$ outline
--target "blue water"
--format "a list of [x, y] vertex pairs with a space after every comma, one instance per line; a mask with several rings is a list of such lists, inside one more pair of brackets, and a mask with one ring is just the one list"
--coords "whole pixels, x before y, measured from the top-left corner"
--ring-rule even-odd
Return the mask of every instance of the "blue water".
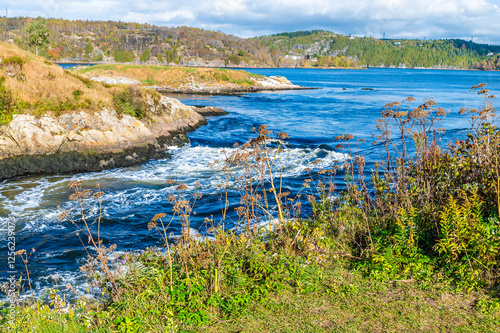
[[[237, 96], [179, 96], [184, 104], [216, 106], [230, 112], [225, 116], [208, 118], [208, 124], [189, 134], [190, 144], [184, 147], [172, 149], [172, 159], [148, 162], [142, 165], [99, 172], [68, 175], [30, 176], [0, 182], [0, 279], [6, 280], [7, 235], [5, 229], [8, 220], [16, 224], [16, 249], [37, 249], [29, 261], [34, 285], [38, 295], [57, 282], [62, 291], [66, 283], [71, 283], [76, 289], [85, 290], [86, 284], [78, 269], [85, 261], [85, 250], [77, 235], [77, 230], [71, 223], [58, 221], [59, 214], [66, 209], [76, 209], [75, 202], [68, 201], [70, 190], [66, 187], [71, 180], [82, 180], [84, 188], [94, 188], [98, 183], [104, 194], [103, 201], [101, 234], [106, 244], [117, 244], [117, 251], [139, 250], [149, 246], [156, 247], [161, 246], [161, 238], [147, 228], [147, 224], [156, 213], [172, 211], [167, 197], [175, 191], [175, 187], [166, 184], [168, 178], [188, 184], [190, 194], [196, 181], [200, 181], [203, 197], [196, 204], [192, 228], [205, 234], [204, 218], [213, 216], [214, 221], [220, 220], [220, 201], [215, 189], [219, 182], [217, 175], [208, 164], [222, 158], [222, 149], [231, 150], [235, 142], [242, 143], [253, 137], [250, 129], [266, 123], [274, 133], [285, 132], [289, 135], [290, 158], [285, 163], [285, 187], [296, 194], [307, 175], [304, 171], [317, 159], [322, 159], [320, 167], [327, 168], [343, 159], [343, 152], [334, 149], [336, 136], [347, 133], [367, 141], [359, 144], [359, 153], [366, 156], [368, 172], [374, 163], [382, 158], [382, 146], [373, 144], [372, 134], [377, 134], [375, 121], [386, 103], [414, 96], [416, 106], [427, 98], [432, 98], [449, 113], [441, 125], [447, 129], [441, 144], [464, 136], [469, 125], [466, 119], [457, 115], [461, 107], [481, 107], [481, 101], [478, 96], [468, 90], [472, 85], [485, 82], [493, 93], [500, 93], [500, 73], [492, 72], [389, 69], [350, 70], [251, 69], [252, 72], [267, 75], [283, 75], [296, 84], [321, 89], [294, 91], [264, 92]], [[230, 210], [227, 227], [233, 227], [238, 217]], [[169, 230], [175, 235], [180, 235], [180, 224], [174, 221]], [[232, 188], [230, 195], [232, 208], [237, 205], [237, 193]], [[88, 210], [87, 215], [90, 221], [99, 214], [95, 207]], [[21, 263], [17, 261], [17, 270], [21, 272]]]
[[94, 64], [82, 63], [68, 63], [66, 64], [59, 64], [60, 67], [64, 69], [67, 69], [78, 66], [94, 66]]

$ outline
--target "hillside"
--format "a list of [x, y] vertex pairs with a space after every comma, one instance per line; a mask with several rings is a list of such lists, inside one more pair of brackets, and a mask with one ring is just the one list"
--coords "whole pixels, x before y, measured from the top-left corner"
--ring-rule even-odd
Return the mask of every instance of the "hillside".
[[[291, 32], [245, 39], [215, 31], [186, 27], [165, 27], [146, 24], [105, 21], [73, 21], [60, 19], [0, 18], [0, 39], [12, 42], [54, 61], [67, 62], [122, 63], [158, 65], [206, 67], [339, 67], [345, 68], [370, 66], [481, 69], [500, 69], [500, 64], [495, 57], [500, 51], [500, 46], [476, 43], [458, 39], [428, 40], [384, 39], [348, 36], [321, 30]], [[35, 41], [30, 40], [34, 27], [38, 27], [41, 36], [47, 36]]]
[[302, 31], [258, 37], [254, 39], [271, 50], [294, 57], [302, 57], [313, 59], [319, 66], [326, 66], [333, 63], [340, 64], [341, 68], [351, 66], [347, 61], [363, 66], [428, 67], [444, 68], [448, 67], [463, 68], [482, 68], [481, 63], [488, 60], [492, 56], [500, 52], [500, 46], [496, 45], [480, 44], [458, 39], [436, 40], [419, 40], [377, 39], [369, 37], [360, 37], [346, 36], [316, 29], [315, 31]]
[[0, 71], [0, 125], [7, 123], [12, 119], [12, 115], [16, 113], [26, 113], [36, 115], [51, 113], [57, 115], [67, 111], [95, 111], [100, 108], [112, 106], [113, 94], [117, 92], [117, 88], [107, 88], [100, 84], [95, 84], [91, 81], [75, 74], [65, 71], [59, 66], [52, 63], [41, 57], [6, 43], [0, 43], [0, 56], [1, 60]]
[[[204, 66], [213, 67], [238, 66], [273, 66], [268, 50], [257, 42], [218, 32], [186, 27], [167, 28], [145, 24], [104, 21], [74, 21], [57, 19], [44, 20], [49, 33], [49, 39], [46, 49], [41, 51], [51, 60], [84, 62], [91, 61], [144, 63], [149, 64], [164, 64], [188, 66]], [[0, 18], [0, 36], [5, 40], [11, 40], [21, 45], [26, 35], [27, 27], [36, 20], [29, 18]]]

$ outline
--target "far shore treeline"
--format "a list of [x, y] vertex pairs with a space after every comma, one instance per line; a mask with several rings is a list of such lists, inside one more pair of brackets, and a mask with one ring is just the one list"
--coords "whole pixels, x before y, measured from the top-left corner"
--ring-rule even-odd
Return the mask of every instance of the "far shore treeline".
[[387, 39], [347, 36], [321, 30], [291, 32], [245, 39], [215, 31], [186, 27], [165, 27], [146, 24], [105, 21], [92, 21], [33, 18], [5, 18], [0, 18], [0, 40], [11, 42], [28, 49], [53, 61], [76, 62], [99, 62], [220, 67], [324, 67], [342, 68], [373, 67], [388, 67], [496, 70], [500, 69], [500, 46], [475, 43], [471, 40], [453, 39], [429, 40]]

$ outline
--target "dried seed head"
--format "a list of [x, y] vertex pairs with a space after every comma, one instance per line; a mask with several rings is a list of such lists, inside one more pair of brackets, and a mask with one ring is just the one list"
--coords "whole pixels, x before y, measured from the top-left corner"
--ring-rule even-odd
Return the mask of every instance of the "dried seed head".
[[157, 227], [157, 222], [153, 221], [150, 221], [148, 224], [148, 230], [152, 230], [152, 229]]
[[152, 221], [156, 221], [160, 219], [165, 217], [167, 215], [164, 213], [160, 213], [156, 214], [154, 217], [153, 215]]
[[82, 182], [81, 180], [73, 180], [75, 181], [71, 181], [68, 185], [69, 188], [71, 189], [76, 188], [80, 186], [81, 186]]
[[436, 108], [435, 111], [436, 111], [436, 115], [441, 116], [445, 116], [447, 112], [442, 108]]
[[81, 197], [86, 199], [87, 198], [91, 196], [92, 195], [92, 191], [88, 189], [81, 191], [80, 197], [81, 195]]
[[100, 191], [99, 192], [95, 192], [92, 196], [92, 199], [97, 199], [103, 196], [104, 194], [104, 192]]
[[288, 134], [283, 132], [279, 132], [281, 133], [278, 133], [277, 138], [283, 140], [289, 138]]
[[401, 104], [401, 103], [397, 101], [393, 101], [395, 102], [387, 103], [384, 107], [384, 109], [388, 109], [400, 106]]
[[62, 221], [64, 219], [69, 215], [70, 211], [71, 210], [65, 210], [67, 211], [63, 211], [60, 215], [59, 214], [58, 221]]
[[184, 183], [180, 183], [177, 187], [176, 190], [178, 191], [187, 190], [188, 188]]

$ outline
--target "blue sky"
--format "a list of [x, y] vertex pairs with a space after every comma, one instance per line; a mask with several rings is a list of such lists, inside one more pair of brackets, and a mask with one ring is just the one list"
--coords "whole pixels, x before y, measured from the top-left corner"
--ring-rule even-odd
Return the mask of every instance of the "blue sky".
[[474, 35], [474, 41], [500, 44], [500, 0], [421, 0], [415, 1], [393, 0], [219, 0], [196, 1], [192, 0], [173, 1], [147, 0], [21, 0], [2, 1], [10, 16], [50, 17], [70, 19], [97, 20], [117, 20], [169, 26], [188, 26], [221, 31], [243, 37], [250, 37], [259, 35], [300, 30], [323, 29], [339, 33], [381, 38], [385, 32], [386, 38], [464, 38], [468, 40]]

